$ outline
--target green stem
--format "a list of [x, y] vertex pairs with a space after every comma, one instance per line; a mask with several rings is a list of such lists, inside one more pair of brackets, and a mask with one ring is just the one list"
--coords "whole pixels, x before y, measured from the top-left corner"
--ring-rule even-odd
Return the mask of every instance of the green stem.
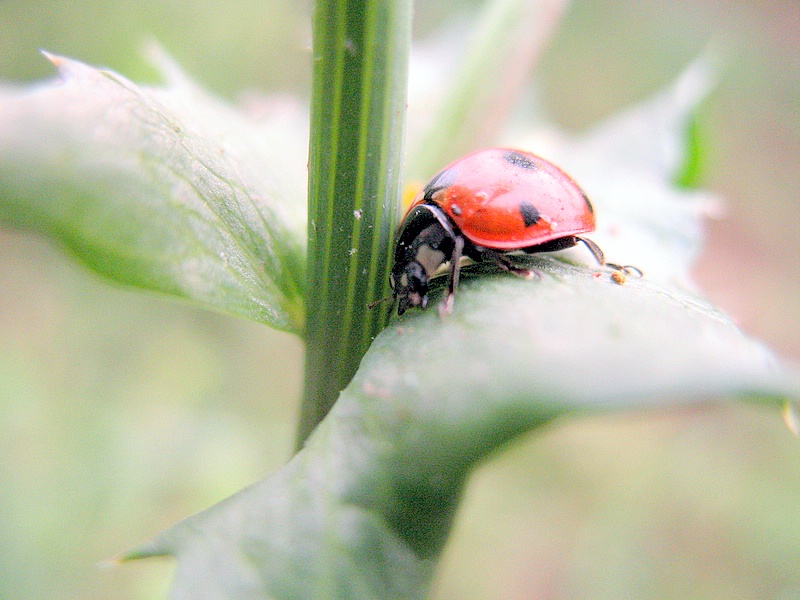
[[368, 311], [367, 304], [388, 294], [387, 276], [391, 257], [390, 241], [396, 224], [396, 208], [399, 195], [411, 18], [411, 0], [319, 0], [315, 8], [313, 27], [314, 56], [309, 174], [309, 242], [308, 257], [309, 289], [306, 332], [306, 384], [298, 434], [298, 448], [334, 403], [340, 391], [348, 384], [375, 334], [384, 326], [388, 314], [385, 308]]

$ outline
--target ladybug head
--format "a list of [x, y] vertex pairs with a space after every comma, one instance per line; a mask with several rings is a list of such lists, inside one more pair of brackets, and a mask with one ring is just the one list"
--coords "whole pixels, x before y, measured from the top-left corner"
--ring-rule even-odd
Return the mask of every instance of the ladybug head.
[[420, 204], [410, 210], [401, 227], [395, 248], [394, 263], [390, 276], [390, 282], [393, 292], [393, 297], [398, 301], [397, 312], [401, 316], [408, 308], [417, 307], [425, 309], [428, 303], [429, 282], [442, 264], [450, 260], [454, 246], [455, 233], [447, 215], [436, 205], [428, 204]]
[[394, 297], [398, 300], [397, 313], [401, 316], [409, 307], [417, 307], [426, 308], [428, 301], [428, 276], [424, 267], [416, 259], [406, 262], [399, 262], [395, 264], [390, 277], [390, 282]]

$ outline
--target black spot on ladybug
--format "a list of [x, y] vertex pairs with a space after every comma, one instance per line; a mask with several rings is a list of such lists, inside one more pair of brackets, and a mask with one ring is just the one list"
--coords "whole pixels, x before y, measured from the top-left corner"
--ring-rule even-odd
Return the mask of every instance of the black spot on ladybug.
[[535, 161], [519, 152], [515, 151], [507, 151], [504, 155], [504, 160], [510, 164], [517, 167], [528, 170], [538, 170], [539, 167]]
[[456, 176], [456, 170], [452, 168], [441, 171], [424, 187], [424, 200], [428, 202], [432, 201], [435, 194], [440, 191], [449, 188], [455, 182]]
[[537, 223], [540, 219], [540, 213], [534, 205], [526, 201], [522, 201], [518, 207], [524, 223], [525, 227], [529, 227]]
[[588, 197], [585, 193], [585, 192], [581, 191], [582, 195], [583, 198], [590, 213], [594, 213], [593, 207]]

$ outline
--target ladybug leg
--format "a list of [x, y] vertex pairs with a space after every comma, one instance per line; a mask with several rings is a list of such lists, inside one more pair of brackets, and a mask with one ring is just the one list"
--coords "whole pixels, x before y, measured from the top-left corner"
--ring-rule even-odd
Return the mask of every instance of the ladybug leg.
[[607, 263], [605, 264], [616, 272], [612, 274], [612, 278], [616, 275], [623, 277], [626, 275], [631, 276], [638, 278], [642, 278], [644, 274], [642, 270], [635, 266], [629, 265], [622, 265], [615, 263]]
[[[601, 266], [605, 266], [607, 265], [604, 254], [601, 248], [593, 241], [591, 239], [575, 236], [575, 240], [580, 242], [584, 244], [589, 250], [592, 254], [597, 262]], [[608, 264], [611, 268], [615, 268], [618, 266], [613, 264]]]
[[463, 255], [464, 245], [464, 238], [460, 235], [456, 235], [454, 239], [454, 246], [452, 254], [450, 258], [450, 268], [448, 280], [448, 294], [444, 301], [439, 307], [439, 315], [443, 317], [451, 313], [454, 305], [454, 299], [455, 291], [458, 286], [460, 275], [460, 261]]
[[606, 266], [624, 275], [633, 275], [640, 278], [643, 276], [642, 270], [634, 266], [628, 265], [622, 265], [615, 263], [606, 262], [602, 249], [594, 242], [591, 239], [575, 236], [575, 240], [583, 243], [590, 251], [600, 266]]
[[614, 266], [619, 266], [621, 271], [625, 274], [629, 275], [633, 275], [641, 279], [644, 275], [643, 271], [637, 267], [632, 265], [624, 265], [620, 266], [616, 265]]
[[482, 254], [482, 261], [490, 260], [495, 263], [498, 267], [515, 275], [524, 279], [529, 280], [536, 276], [540, 276], [540, 274], [534, 270], [517, 266], [513, 262], [509, 257], [501, 253], [489, 250], [485, 250]]

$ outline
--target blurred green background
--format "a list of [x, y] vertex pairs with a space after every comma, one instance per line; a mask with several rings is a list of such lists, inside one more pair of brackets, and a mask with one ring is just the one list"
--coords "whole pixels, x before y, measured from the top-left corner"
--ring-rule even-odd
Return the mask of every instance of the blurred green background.
[[[153, 561], [103, 569], [103, 562], [185, 515], [203, 508], [279, 467], [290, 454], [301, 382], [302, 348], [296, 338], [160, 297], [110, 286], [34, 235], [0, 229], [0, 598], [164, 598], [172, 566], [169, 561]], [[481, 469], [471, 483], [436, 589], [435, 598], [800, 598], [800, 441], [790, 435], [775, 410], [732, 404], [679, 413], [618, 415], [561, 423], [526, 438]], [[703, 184], [727, 198], [727, 218], [709, 223], [707, 248], [696, 269], [696, 278], [709, 298], [736, 317], [744, 328], [795, 361], [800, 357], [800, 247], [795, 241], [800, 222], [800, 9], [798, 1], [587, 1], [573, 1], [538, 70], [544, 103], [557, 123], [576, 132], [663, 87], [712, 40], [723, 54], [725, 69], [718, 87], [700, 111], [698, 124], [704, 152]], [[143, 41], [156, 38], [202, 85], [233, 101], [249, 90], [309, 94], [309, 3], [284, 0], [223, 2], [38, 2], [6, 0], [0, 3], [0, 79], [20, 83], [52, 76], [52, 68], [36, 51], [40, 48], [118, 70], [135, 81], [153, 81], [154, 73], [140, 53]], [[415, 28], [421, 39], [469, 13], [478, 3], [418, 1]]]

